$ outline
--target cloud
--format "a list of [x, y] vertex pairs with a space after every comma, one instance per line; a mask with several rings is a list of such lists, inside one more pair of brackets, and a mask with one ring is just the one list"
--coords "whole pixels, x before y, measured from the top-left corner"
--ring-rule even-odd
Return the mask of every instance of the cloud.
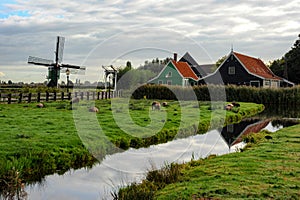
[[0, 77], [4, 77], [6, 75], [2, 72], [0, 72]]
[[[90, 0], [84, 1], [55, 1], [33, 0], [24, 1], [18, 0], [13, 3], [7, 2], [0, 7], [0, 59], [3, 65], [11, 66], [11, 70], [16, 70], [15, 66], [28, 66], [28, 74], [33, 67], [26, 64], [28, 55], [37, 56], [53, 60], [56, 36], [61, 35], [66, 37], [64, 57], [64, 62], [76, 64], [82, 63], [91, 50], [102, 42], [115, 35], [128, 31], [153, 27], [172, 30], [176, 33], [180, 33], [202, 45], [209, 53], [214, 60], [228, 53], [233, 42], [235, 50], [259, 57], [266, 61], [281, 57], [292, 45], [299, 34], [300, 24], [297, 20], [300, 16], [300, 5], [298, 0], [288, 2], [281, 0], [276, 1], [266, 0], [259, 4], [255, 1], [243, 1], [211, 0], [198, 2], [197, 0], [183, 1], [144, 0], [130, 1], [121, 0], [107, 1]], [[184, 46], [180, 41], [174, 41], [175, 49], [187, 49], [189, 45]], [[151, 38], [147, 36], [147, 40], [164, 43], [165, 38]], [[115, 53], [115, 45], [108, 46], [103, 51]], [[130, 48], [131, 44], [121, 41], [121, 46]], [[92, 63], [97, 67], [107, 63]], [[205, 62], [200, 57], [196, 60], [200, 63]], [[114, 58], [120, 55], [109, 55]], [[173, 39], [171, 34], [167, 40]], [[36, 77], [37, 81], [41, 79]], [[134, 41], [139, 43], [142, 41]]]

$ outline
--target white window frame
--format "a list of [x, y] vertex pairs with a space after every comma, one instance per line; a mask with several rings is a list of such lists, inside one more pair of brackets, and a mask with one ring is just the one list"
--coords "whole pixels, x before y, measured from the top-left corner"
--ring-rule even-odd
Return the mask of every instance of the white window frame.
[[229, 66], [228, 69], [228, 74], [231, 75], [235, 75], [235, 66]]
[[168, 78], [172, 77], [172, 72], [170, 70], [166, 76], [166, 78]]
[[255, 81], [250, 81], [250, 86], [253, 86], [252, 83], [258, 83], [258, 87], [260, 87], [260, 81], [258, 80], [253, 80]]
[[272, 83], [271, 85], [271, 80], [264, 80], [264, 86], [269, 87], [271, 87]]

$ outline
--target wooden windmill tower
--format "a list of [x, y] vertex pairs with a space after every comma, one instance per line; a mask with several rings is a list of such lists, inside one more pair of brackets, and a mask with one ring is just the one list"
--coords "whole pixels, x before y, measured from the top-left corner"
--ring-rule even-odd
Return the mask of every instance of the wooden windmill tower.
[[50, 60], [31, 56], [29, 56], [28, 61], [29, 64], [40, 65], [48, 67], [48, 75], [47, 77], [49, 81], [48, 82], [47, 86], [50, 87], [57, 87], [58, 85], [58, 81], [60, 77], [60, 72], [61, 68], [67, 68], [67, 72], [70, 69], [85, 70], [85, 67], [83, 67], [75, 65], [66, 64], [62, 64], [63, 56], [63, 52], [64, 48], [65, 38], [60, 36], [57, 36], [56, 50], [55, 53], [55, 61]]

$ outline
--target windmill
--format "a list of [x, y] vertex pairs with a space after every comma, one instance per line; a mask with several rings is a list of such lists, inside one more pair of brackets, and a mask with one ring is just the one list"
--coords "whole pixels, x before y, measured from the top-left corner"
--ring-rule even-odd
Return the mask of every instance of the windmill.
[[67, 70], [69, 73], [69, 69], [85, 70], [85, 67], [83, 67], [75, 65], [66, 64], [62, 64], [63, 56], [63, 52], [64, 48], [65, 38], [60, 36], [57, 36], [56, 50], [55, 53], [55, 61], [50, 60], [31, 56], [29, 56], [28, 60], [28, 64], [31, 64], [44, 66], [48, 67], [48, 74], [47, 79], [49, 80], [47, 86], [50, 87], [57, 87], [58, 85], [58, 81], [60, 77], [60, 72], [61, 68], [67, 68], [66, 72]]

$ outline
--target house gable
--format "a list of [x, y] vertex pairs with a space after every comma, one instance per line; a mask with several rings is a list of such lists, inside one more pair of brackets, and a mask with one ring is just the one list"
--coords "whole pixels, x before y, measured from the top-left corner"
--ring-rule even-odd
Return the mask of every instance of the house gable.
[[234, 54], [230, 53], [221, 65], [219, 66], [215, 72], [208, 76], [204, 78], [205, 83], [220, 84], [226, 84], [247, 85], [251, 85], [251, 81], [258, 81], [259, 83], [262, 81], [260, 77], [257, 77], [251, 74], [247, 71], [243, 65], [234, 55]]
[[148, 83], [153, 84], [161, 84], [178, 85], [182, 85], [183, 79], [182, 75], [179, 73], [177, 69], [174, 65], [172, 61], [169, 61], [162, 70], [156, 77], [149, 81], [148, 82]]

